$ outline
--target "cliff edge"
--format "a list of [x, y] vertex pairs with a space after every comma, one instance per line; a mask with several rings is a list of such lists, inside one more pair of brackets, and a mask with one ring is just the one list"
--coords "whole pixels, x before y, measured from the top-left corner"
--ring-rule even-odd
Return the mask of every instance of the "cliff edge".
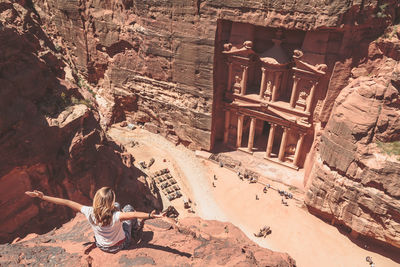
[[137, 244], [133, 244], [128, 250], [123, 250], [115, 254], [104, 253], [97, 248], [90, 250], [90, 243], [93, 239], [93, 233], [83, 215], [79, 214], [78, 216], [58, 229], [43, 235], [32, 234], [21, 240], [17, 241], [12, 244], [0, 245], [0, 265], [15, 266], [30, 264], [34, 266], [41, 264], [48, 266], [126, 266], [147, 265], [170, 266], [215, 266], [219, 265], [232, 266], [271, 266], [282, 267], [296, 266], [295, 261], [285, 253], [272, 252], [253, 243], [237, 228], [231, 224], [214, 221], [205, 221], [196, 217], [183, 219], [178, 222], [166, 218], [146, 221], [141, 240]]

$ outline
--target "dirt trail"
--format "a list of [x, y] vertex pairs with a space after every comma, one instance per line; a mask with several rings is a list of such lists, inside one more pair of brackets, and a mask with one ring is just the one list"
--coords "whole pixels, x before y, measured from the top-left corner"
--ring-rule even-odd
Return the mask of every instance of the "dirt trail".
[[[227, 221], [227, 218], [211, 194], [212, 189], [211, 184], [206, 183], [208, 174], [205, 168], [196, 157], [194, 153], [182, 146], [176, 146], [158, 135], [153, 134], [141, 129], [136, 129], [133, 131], [118, 127], [112, 127], [108, 133], [112, 138], [126, 147], [128, 151], [134, 155], [136, 162], [141, 161], [148, 161], [151, 157], [155, 158], [155, 163], [150, 169], [151, 172], [165, 168], [169, 168], [183, 189], [184, 196], [191, 199], [195, 202], [195, 208], [197, 215], [204, 219], [211, 220]], [[190, 215], [182, 209], [183, 203], [182, 198], [172, 201], [172, 205], [177, 206], [179, 212], [186, 216]], [[132, 148], [130, 145], [133, 140], [138, 141], [139, 145]], [[168, 202], [165, 198], [163, 201]]]
[[[400, 266], [400, 265], [388, 257], [383, 256], [374, 252], [369, 248], [358, 246], [336, 228], [309, 214], [303, 205], [302, 197], [303, 193], [278, 182], [269, 181], [273, 188], [281, 189], [292, 192], [298, 200], [288, 200], [288, 206], [281, 204], [282, 198], [275, 190], [269, 189], [266, 194], [262, 192], [263, 186], [259, 184], [250, 184], [239, 179], [236, 174], [209, 161], [196, 158], [194, 152], [180, 146], [176, 146], [159, 136], [140, 129], [131, 130], [115, 126], [108, 132], [111, 137], [118, 142], [125, 145], [129, 152], [133, 154], [137, 161], [143, 160], [147, 161], [153, 156], [156, 161], [149, 171], [154, 171], [164, 168], [169, 168], [178, 181], [185, 196], [194, 202], [195, 215], [189, 214], [183, 208], [182, 198], [171, 201], [183, 216], [199, 216], [205, 219], [213, 219], [221, 221], [229, 221], [241, 229], [248, 237], [261, 246], [275, 250], [289, 253], [296, 261], [299, 267], [320, 266], [343, 266], [347, 267], [370, 266], [365, 260], [366, 256], [371, 256], [377, 267], [386, 266]], [[255, 238], [253, 234], [266, 224], [271, 227], [272, 233], [265, 238]], [[130, 147], [131, 141], [139, 141], [139, 146]], [[217, 180], [212, 179], [215, 173]], [[283, 182], [286, 177], [280, 177]], [[216, 187], [212, 186], [213, 181]]]

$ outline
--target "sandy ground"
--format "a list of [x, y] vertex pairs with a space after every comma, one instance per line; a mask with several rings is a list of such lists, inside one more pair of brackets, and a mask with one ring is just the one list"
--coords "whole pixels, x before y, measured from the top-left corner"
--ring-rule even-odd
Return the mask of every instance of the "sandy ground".
[[[266, 194], [262, 192], [263, 184], [250, 184], [246, 181], [240, 180], [235, 173], [212, 162], [196, 157], [194, 152], [187, 149], [182, 146], [175, 146], [159, 135], [153, 134], [141, 129], [131, 130], [115, 126], [110, 129], [108, 133], [115, 141], [124, 145], [129, 152], [133, 154], [137, 162], [143, 160], [148, 162], [151, 157], [155, 158], [155, 163], [147, 172], [153, 172], [164, 168], [168, 168], [181, 186], [184, 197], [170, 202], [163, 197], [164, 206], [174, 205], [183, 216], [200, 216], [204, 219], [213, 219], [221, 221], [229, 221], [238, 227], [252, 240], [261, 246], [277, 251], [286, 252], [294, 258], [299, 266], [346, 266], [353, 267], [370, 265], [365, 261], [366, 256], [372, 257], [376, 267], [385, 266], [400, 266], [399, 258], [381, 249], [357, 244], [351, 241], [348, 236], [342, 233], [336, 228], [308, 213], [303, 204], [303, 193], [299, 179], [300, 173], [283, 168], [270, 163], [247, 162], [249, 166], [253, 165], [264, 170], [265, 175], [270, 176], [274, 181], [263, 178], [262, 182], [271, 184], [272, 188], [285, 190], [292, 193], [295, 199], [287, 200], [288, 206], [283, 205], [281, 201], [282, 197], [274, 189], [269, 189]], [[252, 235], [265, 225], [270, 226], [272, 233], [265, 238], [258, 238]], [[183, 199], [189, 199], [193, 201], [193, 205], [196, 215], [188, 213], [183, 207]], [[132, 141], [136, 141], [140, 144], [131, 148]], [[299, 189], [284, 184], [295, 184]], [[212, 179], [215, 173], [217, 180]], [[381, 254], [373, 252], [379, 250]], [[211, 186], [214, 181], [215, 187]]]

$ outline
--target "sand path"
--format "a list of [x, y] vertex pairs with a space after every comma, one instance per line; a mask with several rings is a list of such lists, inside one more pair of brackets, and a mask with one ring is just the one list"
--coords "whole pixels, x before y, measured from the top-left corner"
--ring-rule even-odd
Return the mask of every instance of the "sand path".
[[[377, 266], [400, 266], [390, 258], [376, 253], [369, 247], [358, 246], [336, 228], [308, 213], [303, 204], [302, 198], [304, 193], [277, 182], [269, 181], [273, 188], [277, 188], [292, 192], [297, 200], [288, 200], [289, 207], [282, 205], [280, 195], [274, 190], [270, 189], [265, 195], [262, 191], [263, 186], [259, 184], [251, 184], [238, 178], [236, 174], [209, 161], [196, 158], [194, 152], [183, 147], [174, 145], [158, 135], [153, 134], [141, 129], [130, 130], [116, 126], [109, 130], [109, 135], [118, 142], [125, 145], [129, 152], [133, 154], [137, 161], [143, 160], [147, 161], [153, 156], [156, 161], [149, 171], [154, 171], [164, 168], [169, 168], [181, 187], [185, 197], [192, 199], [197, 216], [210, 220], [228, 221], [240, 228], [248, 237], [261, 246], [277, 251], [287, 252], [294, 258], [299, 266], [347, 266], [352, 267], [369, 265], [365, 260], [366, 256], [371, 256]], [[252, 234], [265, 225], [271, 226], [272, 234], [265, 238], [257, 238]], [[171, 202], [183, 216], [195, 216], [183, 210], [183, 203], [182, 198]], [[131, 141], [138, 141], [140, 146], [130, 147]], [[214, 173], [218, 180], [213, 179]], [[255, 200], [257, 193], [259, 200]], [[284, 181], [285, 177], [278, 178]], [[216, 187], [211, 186], [213, 181]], [[164, 197], [163, 201], [168, 202]]]

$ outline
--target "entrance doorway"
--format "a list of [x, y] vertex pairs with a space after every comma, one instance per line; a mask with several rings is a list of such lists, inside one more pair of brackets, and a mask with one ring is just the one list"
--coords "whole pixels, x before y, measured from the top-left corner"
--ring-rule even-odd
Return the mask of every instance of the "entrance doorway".
[[269, 131], [270, 129], [270, 125], [268, 122], [260, 120], [257, 120], [256, 131], [255, 136], [253, 152], [265, 152], [268, 140]]

